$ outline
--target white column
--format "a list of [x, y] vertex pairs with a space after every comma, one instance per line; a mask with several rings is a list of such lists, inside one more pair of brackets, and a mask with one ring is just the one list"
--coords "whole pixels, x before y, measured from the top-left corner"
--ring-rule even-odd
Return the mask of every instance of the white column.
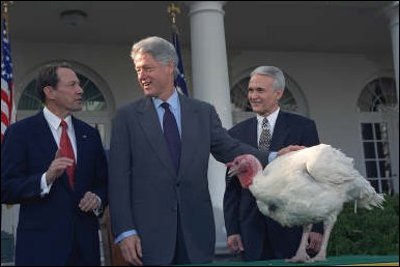
[[[399, 107], [399, 1], [393, 1], [391, 5], [384, 10], [386, 15], [389, 19], [390, 31], [391, 31], [392, 45], [395, 75], [396, 82], [397, 104], [397, 110]], [[394, 180], [394, 190], [397, 194], [399, 191], [399, 175]], [[397, 151], [397, 159], [398, 157], [398, 149]], [[393, 157], [396, 158], [396, 156]]]
[[393, 58], [394, 59], [395, 75], [396, 83], [397, 101], [399, 107], [399, 1], [393, 1], [393, 2], [390, 6], [386, 8], [385, 13], [386, 14], [390, 21], [390, 26], [392, 42]]
[[[208, 102], [214, 105], [225, 128], [230, 128], [232, 124], [230, 93], [224, 26], [224, 12], [222, 7], [227, 2], [223, 1], [195, 1], [193, 2], [185, 2], [190, 6], [191, 41], [193, 93], [195, 98]], [[216, 227], [216, 253], [222, 252], [226, 250], [226, 234], [223, 216], [223, 196], [225, 188], [225, 174], [226, 170], [225, 166], [211, 157], [208, 172], [210, 192], [213, 204]]]
[[[12, 251], [11, 260], [12, 261], [2, 262], [2, 266], [5, 262], [6, 264], [7, 265], [14, 265], [14, 262], [13, 262], [15, 255], [16, 235], [16, 231], [18, 223], [19, 217], [19, 209], [20, 205], [18, 204], [12, 205], [8, 205], [2, 204], [1, 229], [2, 233], [3, 231], [8, 234], [12, 234], [13, 238], [13, 244], [5, 243], [6, 248], [10, 248], [9, 246], [13, 245], [14, 251]], [[1, 241], [3, 246], [3, 241], [6, 242], [11, 242], [7, 235], [7, 239]]]

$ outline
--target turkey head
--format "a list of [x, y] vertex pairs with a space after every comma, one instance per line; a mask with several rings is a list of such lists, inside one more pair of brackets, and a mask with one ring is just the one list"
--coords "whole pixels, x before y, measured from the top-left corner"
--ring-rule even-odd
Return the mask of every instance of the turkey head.
[[262, 166], [256, 157], [250, 154], [244, 154], [246, 155], [241, 155], [237, 157], [231, 162], [230, 162], [225, 165], [229, 168], [228, 175], [231, 177], [236, 175], [238, 178], [242, 187], [247, 189], [252, 183], [255, 176], [260, 172], [262, 172]]

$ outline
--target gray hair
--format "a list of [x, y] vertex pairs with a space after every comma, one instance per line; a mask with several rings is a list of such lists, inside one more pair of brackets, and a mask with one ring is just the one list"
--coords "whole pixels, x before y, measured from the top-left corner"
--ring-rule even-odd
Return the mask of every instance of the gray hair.
[[168, 41], [162, 38], [156, 36], [152, 36], [141, 40], [133, 45], [131, 51], [131, 57], [133, 61], [138, 53], [147, 53], [151, 55], [155, 60], [165, 65], [172, 61], [174, 68], [174, 77], [176, 78], [179, 72], [178, 67], [177, 69], [178, 63], [178, 57], [174, 46]]
[[279, 89], [284, 90], [285, 88], [285, 78], [283, 72], [278, 68], [274, 66], [260, 66], [251, 72], [250, 77], [251, 77], [257, 74], [260, 75], [268, 76], [274, 79], [273, 88], [274, 89]]

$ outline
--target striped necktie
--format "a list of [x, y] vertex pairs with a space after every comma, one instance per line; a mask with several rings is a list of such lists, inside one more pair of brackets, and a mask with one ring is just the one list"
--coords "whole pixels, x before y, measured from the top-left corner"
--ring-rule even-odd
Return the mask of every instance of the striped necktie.
[[271, 138], [270, 125], [267, 118], [265, 117], [262, 122], [262, 131], [260, 137], [258, 146], [259, 150], [263, 151], [268, 152], [270, 147], [271, 142]]

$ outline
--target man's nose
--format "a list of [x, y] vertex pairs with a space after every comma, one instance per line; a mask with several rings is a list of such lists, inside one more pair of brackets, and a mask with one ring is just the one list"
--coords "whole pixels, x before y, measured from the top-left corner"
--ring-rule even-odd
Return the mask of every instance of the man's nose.
[[253, 99], [256, 98], [257, 95], [254, 93], [248, 93], [248, 97], [249, 99]]
[[139, 81], [140, 81], [145, 78], [146, 78], [146, 72], [142, 70], [137, 73]]
[[77, 89], [78, 94], [83, 94], [84, 90], [83, 89], [79, 84], [78, 86], [78, 91]]

